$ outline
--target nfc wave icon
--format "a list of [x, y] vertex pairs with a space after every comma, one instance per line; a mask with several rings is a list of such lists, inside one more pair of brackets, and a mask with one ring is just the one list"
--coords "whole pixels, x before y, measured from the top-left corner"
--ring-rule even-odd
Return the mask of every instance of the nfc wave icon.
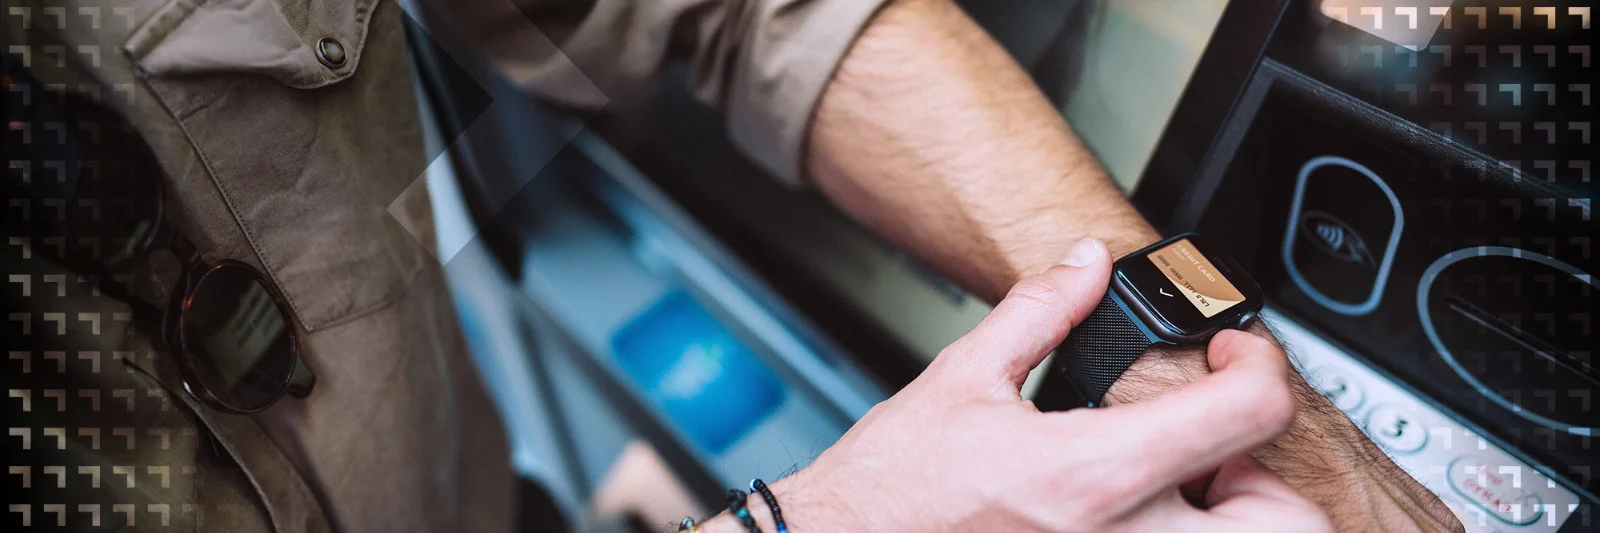
[[1349, 224], [1326, 212], [1310, 210], [1301, 219], [1301, 229], [1308, 232], [1307, 239], [1326, 254], [1341, 261], [1360, 264], [1370, 269], [1376, 267], [1376, 263], [1365, 241]]
[[[1290, 279], [1312, 300], [1334, 312], [1349, 316], [1361, 316], [1373, 312], [1380, 302], [1389, 277], [1404, 225], [1404, 214], [1397, 197], [1388, 184], [1364, 165], [1343, 157], [1325, 155], [1311, 159], [1302, 166], [1299, 172], [1282, 248], [1282, 257]], [[1346, 168], [1368, 179], [1384, 194], [1392, 209], [1394, 219], [1383, 254], [1380, 258], [1374, 254], [1364, 238], [1347, 222], [1325, 211], [1304, 209], [1307, 181], [1317, 169], [1330, 166]], [[1357, 264], [1376, 271], [1371, 288], [1364, 299], [1353, 301], [1340, 300], [1329, 296], [1309, 281], [1296, 261], [1294, 252], [1297, 240], [1305, 238], [1315, 248], [1339, 261]]]

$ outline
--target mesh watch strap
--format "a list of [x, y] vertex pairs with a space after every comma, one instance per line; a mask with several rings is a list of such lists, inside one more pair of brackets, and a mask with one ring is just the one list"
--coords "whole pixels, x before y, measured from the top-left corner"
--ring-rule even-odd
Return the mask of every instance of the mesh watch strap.
[[1060, 367], [1091, 407], [1100, 405], [1107, 390], [1141, 354], [1153, 344], [1152, 340], [1119, 303], [1114, 293], [1109, 290], [1094, 310], [1082, 323], [1075, 326], [1057, 351], [1056, 359]]

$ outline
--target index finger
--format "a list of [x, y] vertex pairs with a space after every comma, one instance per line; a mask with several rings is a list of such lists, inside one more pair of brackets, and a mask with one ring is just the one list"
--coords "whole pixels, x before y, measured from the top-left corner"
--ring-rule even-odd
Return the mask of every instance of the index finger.
[[1088, 413], [1096, 427], [1108, 428], [1107, 445], [1125, 451], [1123, 456], [1138, 459], [1127, 466], [1151, 493], [1171, 488], [1236, 456], [1240, 455], [1282, 435], [1293, 421], [1296, 407], [1290, 387], [1288, 359], [1273, 343], [1248, 333], [1230, 330], [1219, 333], [1210, 343], [1209, 358], [1214, 372], [1146, 402], [1118, 405]]

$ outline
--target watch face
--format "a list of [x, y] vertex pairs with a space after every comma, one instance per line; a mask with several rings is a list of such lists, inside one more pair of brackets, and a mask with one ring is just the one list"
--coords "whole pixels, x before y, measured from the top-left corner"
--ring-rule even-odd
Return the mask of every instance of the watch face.
[[1263, 301], [1260, 289], [1250, 277], [1232, 260], [1195, 234], [1186, 234], [1166, 240], [1117, 261], [1114, 274], [1158, 323], [1149, 325], [1161, 336], [1190, 337], [1199, 336], [1219, 329], [1237, 327], [1243, 318], [1259, 310]]

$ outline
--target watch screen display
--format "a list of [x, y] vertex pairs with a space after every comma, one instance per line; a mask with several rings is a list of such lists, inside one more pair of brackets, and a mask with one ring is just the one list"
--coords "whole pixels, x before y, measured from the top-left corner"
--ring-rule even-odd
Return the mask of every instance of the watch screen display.
[[1115, 278], [1121, 280], [1120, 287], [1150, 313], [1150, 318], [1165, 324], [1165, 329], [1178, 336], [1202, 335], [1222, 327], [1235, 327], [1240, 319], [1259, 309], [1262, 302], [1260, 289], [1245, 271], [1203, 237], [1193, 234], [1186, 234], [1159, 243], [1118, 260], [1115, 265]]
[[1205, 317], [1209, 318], [1242, 302], [1246, 299], [1242, 292], [1225, 277], [1216, 266], [1191, 243], [1189, 239], [1182, 238], [1152, 252], [1146, 256], [1171, 283], [1174, 288]]

